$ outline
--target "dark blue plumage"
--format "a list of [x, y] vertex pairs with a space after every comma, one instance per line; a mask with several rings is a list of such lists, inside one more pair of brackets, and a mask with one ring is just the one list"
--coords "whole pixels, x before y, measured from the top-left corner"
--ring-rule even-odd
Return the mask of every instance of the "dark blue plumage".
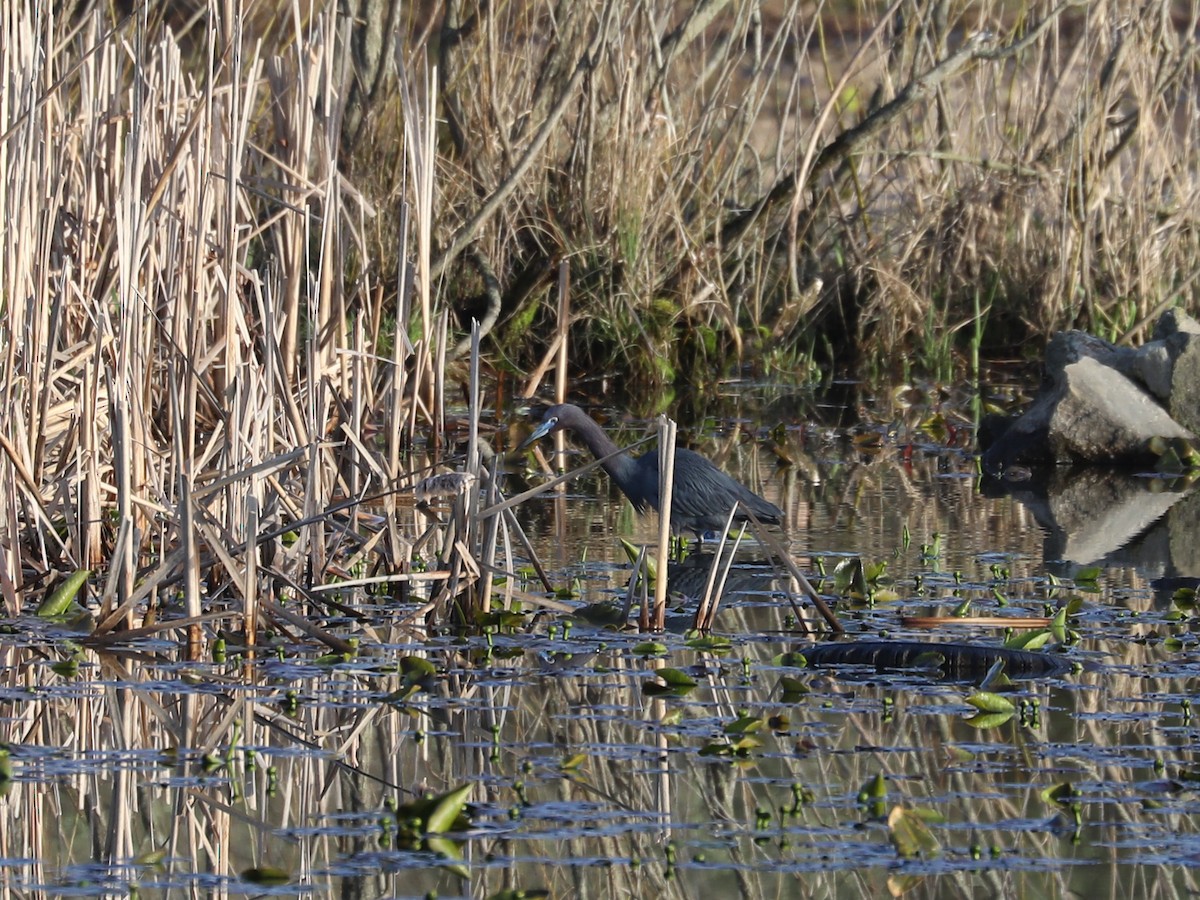
[[[689, 531], [699, 535], [723, 528], [730, 509], [736, 501], [740, 504], [734, 522], [744, 522], [749, 519], [744, 510], [749, 510], [763, 523], [778, 524], [783, 516], [782, 510], [739, 483], [694, 451], [676, 448], [670, 529], [675, 532]], [[623, 453], [601, 464], [638, 512], [659, 508], [659, 472], [658, 449], [638, 457]], [[558, 429], [570, 430], [581, 439], [596, 458], [605, 457], [619, 449], [599, 425], [576, 405], [562, 404], [547, 409], [541, 422], [521, 447], [527, 446]]]

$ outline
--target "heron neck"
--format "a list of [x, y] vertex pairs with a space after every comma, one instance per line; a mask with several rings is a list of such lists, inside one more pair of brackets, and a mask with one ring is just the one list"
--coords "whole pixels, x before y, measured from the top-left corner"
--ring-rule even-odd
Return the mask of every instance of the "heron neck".
[[[600, 459], [616, 452], [621, 449], [607, 434], [602, 427], [590, 418], [586, 418], [576, 426], [575, 430], [577, 434], [595, 458]], [[602, 463], [602, 467], [620, 484], [634, 462], [631, 456], [626, 451]]]

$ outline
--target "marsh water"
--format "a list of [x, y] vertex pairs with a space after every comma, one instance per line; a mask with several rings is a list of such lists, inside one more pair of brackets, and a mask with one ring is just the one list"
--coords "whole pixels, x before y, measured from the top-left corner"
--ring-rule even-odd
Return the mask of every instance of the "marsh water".
[[[566, 612], [529, 602], [481, 627], [428, 629], [412, 617], [423, 597], [397, 601], [351, 588], [335, 593], [345, 612], [321, 612], [319, 627], [358, 641], [356, 652], [336, 655], [298, 631], [278, 634], [251, 656], [211, 640], [203, 659], [184, 659], [176, 642], [151, 638], [106, 649], [81, 645], [71, 624], [12, 619], [0, 648], [0, 694], [7, 769], [0, 780], [0, 881], [5, 896], [263, 894], [366, 897], [552, 897], [1191, 896], [1200, 888], [1199, 711], [1191, 703], [1200, 664], [1192, 585], [1189, 486], [1162, 477], [1056, 476], [1057, 481], [983, 485], [976, 468], [971, 390], [844, 391], [833, 397], [742, 387], [716, 410], [681, 427], [680, 438], [786, 510], [786, 551], [836, 608], [850, 640], [878, 639], [999, 645], [1026, 630], [978, 620], [1066, 616], [1037, 649], [1070, 662], [1065, 673], [1003, 682], [949, 677], [940, 665], [804, 667], [800, 654], [822, 636], [820, 618], [751, 537], [740, 547], [710, 636], [688, 630], [708, 575], [709, 546], [672, 573], [677, 595], [662, 634], [598, 624], [591, 611], [625, 604], [633, 567], [619, 539], [643, 546], [657, 541], [655, 518], [637, 518], [600, 471], [523, 504], [517, 512]], [[598, 408], [618, 443], [644, 437], [652, 423]], [[510, 494], [545, 477], [526, 458], [509, 460]], [[503, 450], [526, 425], [507, 411], [495, 438]], [[840, 563], [862, 564], [863, 580], [847, 589], [834, 574]], [[523, 593], [544, 595], [518, 545]], [[411, 804], [427, 794], [447, 801], [441, 810]]]

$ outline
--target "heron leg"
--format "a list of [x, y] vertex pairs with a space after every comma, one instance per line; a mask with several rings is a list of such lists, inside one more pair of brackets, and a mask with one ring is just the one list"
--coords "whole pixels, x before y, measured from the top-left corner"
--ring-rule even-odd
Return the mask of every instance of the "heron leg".
[[676, 562], [682, 562], [688, 557], [688, 544], [689, 544], [687, 532], [682, 531], [676, 534], [672, 534], [671, 538], [670, 555], [672, 560]]

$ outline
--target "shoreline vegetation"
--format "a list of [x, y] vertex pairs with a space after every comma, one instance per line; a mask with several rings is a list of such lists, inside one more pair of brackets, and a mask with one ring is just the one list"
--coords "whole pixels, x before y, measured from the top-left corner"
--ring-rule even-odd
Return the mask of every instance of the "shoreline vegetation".
[[[0, 16], [0, 295], [4, 307], [0, 383], [0, 500], [3, 504], [0, 592], [10, 613], [55, 572], [102, 569], [100, 632], [139, 626], [133, 616], [178, 597], [198, 639], [202, 594], [239, 596], [252, 637], [261, 575], [293, 587], [326, 579], [333, 563], [402, 592], [423, 573], [449, 598], [490, 579], [464, 557], [436, 576], [417, 571], [429, 520], [410, 497], [449, 443], [444, 405], [468, 386], [470, 451], [478, 440], [482, 364], [536, 390], [543, 373], [614, 372], [632, 394], [683, 382], [701, 390], [734, 371], [800, 384], [834, 371], [870, 378], [972, 376], [988, 356], [1032, 358], [1052, 330], [1078, 326], [1115, 341], [1140, 342], [1164, 307], [1196, 308], [1200, 232], [1197, 13], [1189, 3], [1027, 2], [859, 3], [527, 4], [347, 2], [348, 16], [323, 3], [148, 4], [118, 8], [85, 1], [6, 5]], [[496, 546], [500, 512], [439, 535], [442, 562], [463, 546]], [[378, 496], [385, 525], [368, 540], [357, 537], [358, 500]], [[470, 320], [481, 323], [480, 349], [470, 355]], [[477, 454], [468, 452], [467, 475], [483, 484]]]

